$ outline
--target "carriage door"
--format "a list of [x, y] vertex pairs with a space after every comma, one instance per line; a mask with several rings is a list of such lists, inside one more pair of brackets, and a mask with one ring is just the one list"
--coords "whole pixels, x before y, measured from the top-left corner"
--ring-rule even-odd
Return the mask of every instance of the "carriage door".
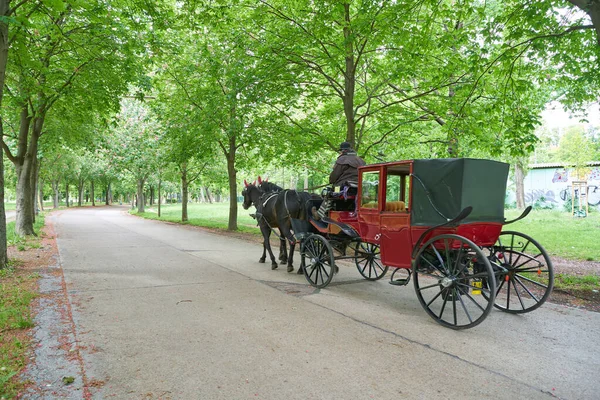
[[365, 241], [372, 243], [379, 244], [380, 242], [379, 220], [381, 209], [380, 199], [381, 195], [380, 190], [380, 174], [381, 176], [380, 166], [375, 168], [361, 168], [359, 178], [359, 190], [360, 190], [358, 202], [359, 210], [358, 215], [358, 219], [361, 238]]
[[411, 266], [411, 260], [412, 242], [410, 234], [410, 215], [409, 211], [410, 189], [410, 164], [401, 164], [397, 165], [388, 166], [385, 176], [385, 194], [384, 198], [385, 204], [380, 218], [381, 244], [381, 251], [382, 263], [385, 265], [407, 268]]

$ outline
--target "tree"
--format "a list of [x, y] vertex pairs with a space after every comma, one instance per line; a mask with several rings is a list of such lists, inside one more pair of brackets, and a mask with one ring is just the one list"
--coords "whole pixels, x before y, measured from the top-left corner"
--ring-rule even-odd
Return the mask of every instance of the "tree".
[[593, 161], [594, 153], [593, 143], [585, 136], [583, 126], [570, 126], [560, 140], [558, 153], [560, 160], [575, 167], [575, 169], [578, 179], [583, 179], [586, 174], [586, 166], [589, 161]]
[[257, 137], [256, 110], [263, 95], [270, 72], [263, 68], [258, 68], [255, 60], [248, 56], [249, 39], [243, 27], [247, 22], [245, 15], [223, 6], [216, 15], [211, 12], [204, 13], [205, 9], [181, 10], [181, 19], [190, 17], [185, 22], [186, 34], [179, 36], [174, 35], [169, 36], [169, 45], [164, 47], [158, 72], [171, 88], [170, 93], [182, 99], [182, 109], [194, 118], [187, 123], [195, 126], [194, 132], [201, 136], [200, 140], [204, 147], [219, 149], [227, 163], [230, 208], [229, 213], [228, 230], [237, 230], [237, 169], [242, 161], [236, 156], [247, 145], [251, 145]]
[[161, 143], [161, 158], [166, 163], [171, 163], [175, 165], [178, 171], [181, 184], [182, 200], [182, 214], [181, 218], [183, 222], [188, 221], [189, 186], [199, 178], [209, 164], [214, 164], [216, 157], [216, 152], [214, 147], [207, 143], [207, 135], [201, 131], [195, 118], [188, 113], [189, 106], [188, 99], [180, 94], [181, 87], [171, 81], [168, 76], [159, 76], [155, 83], [160, 89], [157, 100], [151, 104], [156, 109], [156, 113], [164, 129], [163, 139]]
[[106, 143], [113, 158], [111, 162], [118, 166], [121, 170], [128, 171], [136, 181], [137, 207], [139, 213], [145, 212], [144, 189], [146, 181], [156, 168], [160, 130], [159, 124], [145, 104], [135, 99], [123, 99], [121, 111], [116, 120], [116, 127], [110, 132], [110, 138]]
[[127, 89], [126, 82], [134, 77], [134, 52], [139, 48], [129, 25], [132, 20], [123, 3], [115, 3], [110, 13], [105, 13], [105, 3], [98, 1], [69, 3], [59, 2], [24, 2], [21, 12], [15, 16], [21, 27], [10, 39], [12, 48], [11, 71], [7, 84], [10, 89], [12, 106], [18, 118], [13, 145], [3, 140], [2, 144], [7, 156], [15, 165], [18, 177], [16, 230], [20, 235], [33, 234], [32, 180], [35, 174], [35, 163], [40, 139], [45, 132], [44, 127], [47, 119], [61, 102], [78, 108], [79, 112], [87, 112], [109, 108], [118, 102], [118, 96]]

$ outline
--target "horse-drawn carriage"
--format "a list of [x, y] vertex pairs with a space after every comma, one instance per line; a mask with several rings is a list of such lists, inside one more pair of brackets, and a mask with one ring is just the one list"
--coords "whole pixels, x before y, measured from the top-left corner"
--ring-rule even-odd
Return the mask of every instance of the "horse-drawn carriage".
[[546, 301], [553, 287], [553, 267], [547, 253], [535, 240], [521, 233], [502, 230], [503, 226], [525, 217], [529, 213], [530, 207], [517, 219], [507, 222], [504, 217], [504, 205], [509, 165], [495, 161], [474, 159], [428, 159], [403, 161], [370, 165], [359, 168], [359, 181], [356, 196], [345, 196], [334, 199], [328, 216], [319, 220], [312, 217], [309, 210], [322, 200], [306, 199], [304, 219], [292, 218], [291, 222], [295, 237], [300, 243], [301, 268], [310, 285], [321, 288], [329, 284], [337, 270], [336, 261], [351, 258], [365, 280], [381, 279], [390, 267], [395, 269], [389, 283], [405, 286], [412, 278], [418, 299], [428, 314], [439, 323], [454, 329], [469, 328], [481, 323], [494, 307], [510, 313], [524, 313], [534, 310]]

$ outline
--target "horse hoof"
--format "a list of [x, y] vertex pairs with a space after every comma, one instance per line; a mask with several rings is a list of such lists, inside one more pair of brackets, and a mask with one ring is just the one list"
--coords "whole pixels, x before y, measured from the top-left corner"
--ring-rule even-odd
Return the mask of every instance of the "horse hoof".
[[336, 265], [334, 269], [334, 274], [337, 274], [339, 271], [339, 267]]
[[272, 263], [272, 265], [271, 269], [274, 270], [278, 268], [278, 264], [276, 263]]
[[259, 263], [265, 263], [266, 259], [264, 258], [260, 258], [259, 261]]
[[280, 263], [282, 265], [287, 264], [287, 259], [285, 260], [281, 260]]
[[294, 267], [292, 266], [288, 266], [287, 268], [287, 272], [289, 273], [294, 271]]

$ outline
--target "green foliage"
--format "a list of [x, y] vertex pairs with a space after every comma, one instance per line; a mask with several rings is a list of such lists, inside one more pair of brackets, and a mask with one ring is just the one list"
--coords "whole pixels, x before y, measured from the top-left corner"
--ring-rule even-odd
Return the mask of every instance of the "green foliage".
[[143, 103], [136, 100], [125, 99], [122, 103], [121, 111], [116, 120], [116, 124], [108, 136], [106, 142], [107, 150], [104, 154], [109, 157], [106, 161], [110, 164], [130, 173], [137, 180], [146, 180], [157, 166], [160, 137], [160, 127], [150, 109]]
[[560, 145], [558, 153], [560, 160], [574, 166], [577, 173], [581, 180], [585, 175], [586, 171], [586, 163], [593, 160], [594, 155], [594, 149], [590, 140], [586, 137], [582, 126], [571, 126], [560, 139]]

